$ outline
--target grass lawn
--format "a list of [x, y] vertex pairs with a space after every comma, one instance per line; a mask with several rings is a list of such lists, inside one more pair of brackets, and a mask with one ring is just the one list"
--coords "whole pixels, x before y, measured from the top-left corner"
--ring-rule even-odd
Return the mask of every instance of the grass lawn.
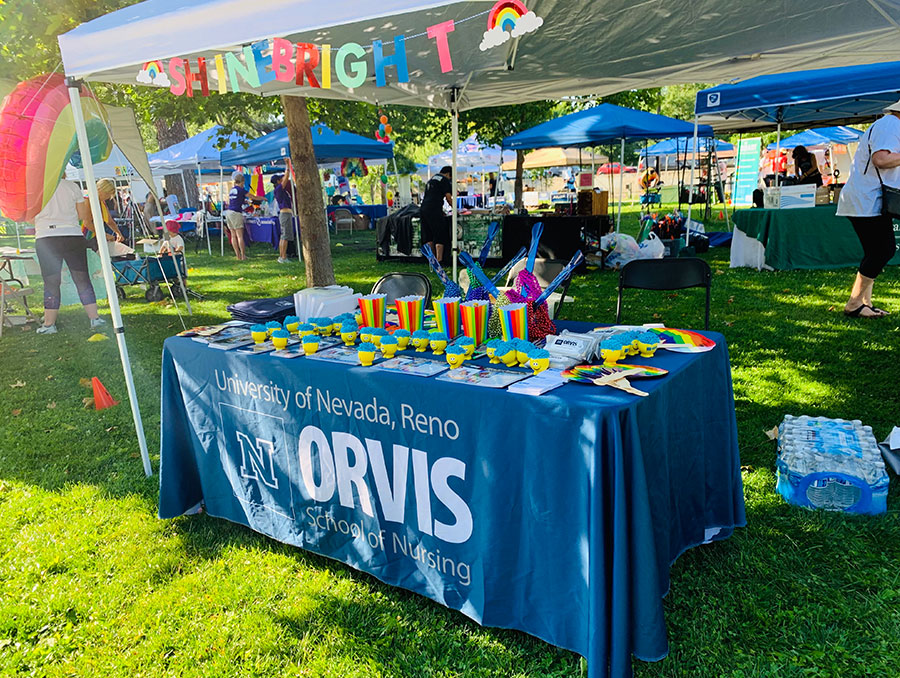
[[[89, 676], [582, 676], [586, 670], [579, 658], [520, 633], [482, 628], [456, 613], [333, 562], [278, 543], [227, 522], [203, 516], [162, 522], [156, 518], [157, 478], [143, 477], [115, 341], [89, 343], [86, 317], [78, 307], [62, 312], [59, 335], [44, 337], [22, 330], [4, 331], [0, 351], [0, 675]], [[702, 678], [895, 676], [900, 670], [900, 524], [896, 483], [892, 484], [888, 515], [872, 518], [808, 512], [787, 506], [774, 492], [774, 444], [764, 435], [787, 413], [863, 419], [881, 440], [900, 419], [900, 271], [892, 267], [876, 285], [876, 301], [895, 314], [879, 321], [848, 320], [840, 312], [854, 271], [762, 272], [729, 269], [727, 248], [704, 255], [714, 269], [711, 328], [727, 336], [732, 364], [749, 525], [727, 541], [690, 550], [673, 565], [671, 589], [665, 603], [671, 651], [666, 661], [635, 665], [636, 675]], [[255, 245], [246, 264], [203, 254], [189, 256], [191, 285], [208, 298], [194, 304], [193, 325], [222, 320], [231, 301], [293, 293], [305, 280], [299, 264], [279, 266], [270, 248]], [[131, 288], [122, 309], [151, 453], [158, 466], [160, 353], [163, 340], [181, 329], [175, 309], [166, 303], [146, 304], [138, 288]], [[365, 291], [383, 272], [421, 268], [374, 262], [374, 231], [343, 236], [332, 248], [339, 281]], [[697, 327], [703, 322], [700, 291], [675, 294], [634, 294], [627, 297], [625, 321], [662, 320], [673, 326]], [[572, 281], [576, 303], [567, 318], [608, 322], [614, 319], [616, 274], [595, 272]], [[83, 409], [81, 378], [98, 376], [122, 405], [102, 412]], [[636, 213], [627, 213], [627, 228], [636, 231]], [[704, 407], [703, 393], [685, 407]]]

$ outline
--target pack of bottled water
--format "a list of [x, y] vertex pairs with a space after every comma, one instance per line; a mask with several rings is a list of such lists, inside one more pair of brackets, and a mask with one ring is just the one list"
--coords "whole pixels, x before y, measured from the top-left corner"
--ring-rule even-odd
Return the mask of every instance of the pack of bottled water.
[[864, 514], [885, 513], [889, 480], [881, 454], [871, 428], [857, 420], [829, 419], [824, 417], [794, 416], [786, 415], [778, 430], [777, 484], [776, 489], [789, 503], [804, 507]]

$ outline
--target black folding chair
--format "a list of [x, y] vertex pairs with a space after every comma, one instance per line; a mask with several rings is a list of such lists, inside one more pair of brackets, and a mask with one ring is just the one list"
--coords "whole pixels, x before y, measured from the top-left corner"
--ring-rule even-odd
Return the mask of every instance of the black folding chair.
[[393, 305], [397, 298], [409, 295], [418, 295], [424, 297], [424, 304], [427, 309], [430, 305], [432, 291], [430, 279], [425, 275], [420, 273], [393, 272], [385, 275], [376, 282], [372, 289], [372, 293], [382, 293], [386, 295], [386, 305]]
[[628, 263], [620, 270], [616, 316], [616, 322], [621, 323], [622, 299], [623, 289], [628, 288], [651, 290], [677, 290], [695, 287], [706, 287], [705, 330], [709, 328], [711, 281], [711, 271], [709, 266], [704, 260], [697, 258], [667, 258], [661, 259], [635, 260]]

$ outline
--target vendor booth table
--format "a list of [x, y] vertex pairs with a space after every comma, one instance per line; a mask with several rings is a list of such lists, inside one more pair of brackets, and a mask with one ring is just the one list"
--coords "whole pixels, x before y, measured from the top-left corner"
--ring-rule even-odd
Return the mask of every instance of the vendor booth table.
[[248, 244], [256, 242], [270, 243], [276, 250], [279, 244], [281, 231], [278, 217], [244, 217], [246, 240]]
[[327, 208], [327, 214], [330, 216], [336, 209], [346, 209], [352, 213], [369, 217], [370, 228], [374, 228], [377, 219], [387, 216], [388, 212], [388, 206], [383, 204], [371, 205], [354, 205], [329, 205]]
[[[659, 351], [652, 364], [670, 370], [664, 378], [639, 382], [650, 395], [644, 399], [591, 385], [569, 384], [540, 397], [304, 358], [291, 360], [214, 350], [188, 338], [169, 337], [162, 352], [160, 518], [178, 517], [203, 504], [205, 512], [367, 572], [386, 583], [420, 593], [487, 626], [518, 629], [587, 657], [589, 663], [608, 659], [611, 676], [630, 674], [631, 656], [658, 661], [668, 650], [662, 600], [669, 587], [669, 565], [686, 549], [711, 540], [727, 538], [745, 519], [730, 366], [723, 336], [709, 333], [718, 344], [711, 352], [687, 355]], [[588, 324], [559, 323], [570, 330], [586, 331]]]
[[[863, 256], [862, 248], [849, 220], [835, 215], [837, 205], [824, 205], [807, 208], [785, 209], [747, 209], [735, 211], [734, 218], [735, 228], [731, 251], [731, 267], [748, 267], [782, 270], [804, 269], [808, 270], [829, 269], [858, 266]], [[900, 229], [895, 221], [894, 230], [900, 247]], [[900, 264], [900, 254], [895, 254], [890, 264]]]

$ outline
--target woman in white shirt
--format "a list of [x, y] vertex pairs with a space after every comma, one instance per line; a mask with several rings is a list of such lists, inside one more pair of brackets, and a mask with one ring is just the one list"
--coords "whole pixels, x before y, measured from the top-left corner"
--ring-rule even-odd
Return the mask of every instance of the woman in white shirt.
[[44, 283], [44, 324], [37, 330], [37, 334], [53, 334], [57, 333], [56, 322], [60, 305], [61, 269], [65, 261], [93, 329], [106, 324], [98, 315], [95, 295], [90, 278], [86, 253], [87, 243], [79, 224], [80, 219], [93, 228], [90, 217], [90, 209], [77, 185], [67, 180], [61, 180], [54, 194], [43, 209], [35, 218], [35, 247]]
[[860, 141], [848, 179], [840, 194], [836, 215], [849, 217], [865, 252], [843, 313], [850, 317], [878, 318], [888, 315], [887, 311], [875, 307], [871, 301], [874, 281], [894, 254], [896, 247], [891, 216], [882, 214], [882, 183], [894, 187], [900, 187], [900, 100], [884, 109], [885, 115], [870, 126], [866, 134]]

